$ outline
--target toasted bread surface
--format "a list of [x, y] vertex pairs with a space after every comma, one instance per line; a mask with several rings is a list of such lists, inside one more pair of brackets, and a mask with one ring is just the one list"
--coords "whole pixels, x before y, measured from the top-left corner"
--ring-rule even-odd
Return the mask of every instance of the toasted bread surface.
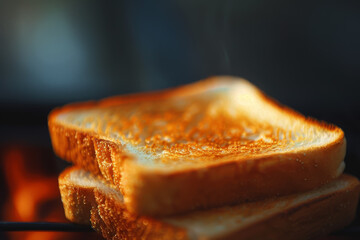
[[282, 239], [308, 239], [327, 234], [343, 227], [350, 223], [354, 217], [359, 197], [360, 185], [357, 179], [348, 175], [344, 175], [322, 187], [308, 192], [236, 205], [200, 211], [164, 218], [153, 218], [133, 215], [126, 207], [121, 193], [110, 184], [77, 167], [72, 167], [63, 172], [59, 178], [59, 185], [66, 215], [69, 220], [79, 223], [90, 224], [107, 239], [127, 239], [131, 238], [142, 239]]
[[338, 127], [307, 118], [285, 107], [272, 100], [247, 81], [228, 77], [217, 77], [174, 89], [159, 92], [109, 98], [98, 102], [92, 102], [69, 105], [55, 110], [49, 115], [49, 128], [54, 150], [59, 156], [77, 164], [115, 184], [123, 194], [130, 211], [138, 214], [157, 215], [166, 215], [242, 201], [258, 199], [274, 195], [282, 195], [316, 188], [339, 176], [343, 172], [346, 143], [343, 132]]

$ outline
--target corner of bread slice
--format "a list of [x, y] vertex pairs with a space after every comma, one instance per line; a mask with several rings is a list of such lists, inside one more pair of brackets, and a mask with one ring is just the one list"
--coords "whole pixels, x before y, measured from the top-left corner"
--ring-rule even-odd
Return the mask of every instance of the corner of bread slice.
[[[265, 167], [273, 164], [277, 164], [277, 161], [286, 161], [290, 164], [295, 161], [303, 166], [298, 169], [309, 170], [309, 177], [299, 175], [300, 180], [302, 178], [307, 181], [318, 178], [320, 182], [316, 187], [326, 183], [341, 175], [345, 167], [344, 159], [346, 152], [346, 139], [343, 130], [336, 126], [310, 117], [306, 117], [300, 113], [288, 107], [281, 104], [265, 94], [260, 90], [249, 82], [244, 80], [232, 88], [230, 95], [235, 108], [241, 111], [249, 118], [258, 123], [267, 122], [273, 130], [278, 131], [275, 136], [279, 139], [287, 139], [289, 144], [282, 148], [278, 148], [277, 152], [271, 154], [260, 156], [257, 158], [273, 159], [276, 161], [263, 161]], [[242, 91], [248, 94], [237, 94]]]
[[59, 178], [59, 186], [66, 217], [71, 221], [82, 224], [89, 224], [106, 239], [188, 239], [186, 230], [180, 227], [174, 226], [163, 221], [142, 216], [135, 215], [128, 211], [121, 193], [109, 183], [78, 167], [71, 167], [62, 172]]
[[[83, 224], [90, 224], [90, 213], [91, 207], [95, 204], [95, 200], [93, 194], [93, 190], [96, 185], [98, 180], [86, 171], [80, 168], [76, 167], [71, 167], [62, 172], [59, 177], [59, 187], [64, 208], [66, 218], [71, 221], [76, 223]], [[83, 201], [84, 198], [87, 201]]]

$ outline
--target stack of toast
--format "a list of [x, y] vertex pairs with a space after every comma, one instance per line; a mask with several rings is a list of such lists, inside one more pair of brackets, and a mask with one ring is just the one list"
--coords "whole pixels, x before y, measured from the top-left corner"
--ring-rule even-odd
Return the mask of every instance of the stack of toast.
[[62, 173], [59, 178], [59, 185], [66, 216], [70, 221], [90, 225], [107, 239], [308, 239], [327, 234], [344, 227], [354, 219], [360, 192], [359, 180], [343, 173], [346, 142], [343, 131], [336, 126], [305, 117], [271, 99], [246, 80], [230, 77], [215, 77], [181, 87], [155, 92], [113, 97], [101, 101], [71, 104], [54, 110], [49, 115], [49, 129], [54, 150], [57, 155], [75, 165]]

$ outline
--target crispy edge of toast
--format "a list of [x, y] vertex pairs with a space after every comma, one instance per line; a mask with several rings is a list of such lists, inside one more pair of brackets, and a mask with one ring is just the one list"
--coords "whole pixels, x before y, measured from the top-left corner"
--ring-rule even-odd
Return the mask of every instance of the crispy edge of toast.
[[[126, 239], [130, 238], [143, 239], [243, 239], [308, 239], [318, 236], [324, 235], [342, 228], [350, 223], [354, 219], [358, 202], [360, 189], [359, 181], [354, 177], [344, 174], [341, 178], [349, 183], [349, 185], [341, 189], [305, 200], [290, 207], [285, 206], [282, 210], [278, 211], [251, 224], [244, 227], [239, 222], [239, 227], [234, 230], [230, 230], [222, 235], [209, 236], [198, 236], [190, 230], [172, 225], [161, 220], [147, 217], [135, 216], [126, 209], [125, 205], [112, 195], [94, 187], [89, 187], [79, 186], [68, 180], [67, 176], [71, 171], [75, 171], [79, 169], [78, 167], [71, 167], [64, 171], [59, 178], [59, 185], [66, 216], [70, 221], [82, 224], [91, 224], [94, 229], [103, 235], [106, 239]], [[295, 195], [293, 197], [301, 196], [307, 193]]]
[[[127, 210], [124, 203], [111, 193], [102, 191], [103, 190], [92, 186], [79, 186], [69, 180], [68, 176], [72, 171], [76, 171], [80, 169], [78, 166], [68, 168], [61, 173], [59, 177], [59, 187], [64, 208], [66, 218], [72, 222], [91, 225], [96, 231], [102, 234], [104, 238], [111, 239], [188, 239], [187, 233], [185, 229], [179, 228], [158, 220], [147, 217], [134, 215]], [[98, 177], [98, 180], [106, 183]]]
[[85, 131], [64, 126], [56, 121], [56, 116], [65, 111], [117, 104], [163, 98], [196, 93], [218, 85], [236, 84], [237, 80], [232, 80], [227, 78], [215, 77], [178, 88], [159, 92], [114, 97], [100, 101], [68, 105], [62, 108], [56, 109], [49, 114], [49, 129], [54, 150], [57, 155], [96, 174], [100, 174], [107, 180], [116, 185], [125, 197], [125, 201], [131, 211], [136, 213], [156, 216], [167, 215], [239, 202], [239, 201], [254, 200], [274, 195], [283, 195], [313, 189], [326, 183], [340, 175], [343, 169], [339, 170], [344, 158], [346, 149], [346, 142], [343, 132], [336, 126], [324, 123], [308, 118], [290, 109], [279, 104], [258, 90], [259, 96], [276, 108], [294, 117], [302, 119], [307, 124], [314, 124], [320, 127], [338, 133], [338, 138], [329, 144], [319, 147], [310, 147], [304, 152], [292, 152], [269, 155], [243, 161], [237, 161], [214, 163], [204, 167], [166, 173], [159, 171], [151, 171], [133, 162], [133, 157], [124, 152], [121, 143], [102, 139], [104, 138], [93, 131]]

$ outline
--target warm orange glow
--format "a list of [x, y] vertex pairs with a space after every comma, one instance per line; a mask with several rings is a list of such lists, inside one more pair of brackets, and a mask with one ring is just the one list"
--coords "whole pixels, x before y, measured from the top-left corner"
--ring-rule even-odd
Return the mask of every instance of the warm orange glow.
[[5, 153], [4, 160], [4, 169], [6, 181], [8, 184], [10, 194], [9, 199], [9, 207], [5, 209], [6, 219], [14, 221], [39, 221], [41, 217], [37, 216], [39, 207], [47, 201], [53, 201], [59, 198], [59, 194], [57, 184], [57, 180], [56, 176], [50, 177], [46, 177], [39, 175], [35, 175], [25, 169], [25, 157], [21, 150], [14, 148], [15, 149], [10, 149]]
[[[21, 146], [11, 146], [2, 153], [2, 168], [9, 194], [7, 200], [2, 208], [2, 219], [6, 221], [31, 222], [41, 221], [62, 222], [66, 222], [61, 202], [56, 175], [48, 176], [49, 170], [42, 162], [52, 160], [50, 159], [41, 159], [36, 151], [41, 151], [41, 149], [32, 148]], [[77, 239], [85, 233], [49, 232], [42, 232], [29, 231], [25, 232], [8, 232], [9, 239], [23, 239], [27, 240], [50, 239]], [[90, 233], [85, 235], [89, 238]]]
[[39, 205], [46, 201], [58, 198], [57, 186], [53, 179], [46, 179], [42, 180], [40, 179], [38, 180], [34, 180], [28, 183], [26, 187], [20, 188], [14, 195], [14, 199], [13, 203], [18, 214], [20, 218], [26, 221], [31, 221], [37, 218], [36, 213], [37, 208], [38, 209]]

